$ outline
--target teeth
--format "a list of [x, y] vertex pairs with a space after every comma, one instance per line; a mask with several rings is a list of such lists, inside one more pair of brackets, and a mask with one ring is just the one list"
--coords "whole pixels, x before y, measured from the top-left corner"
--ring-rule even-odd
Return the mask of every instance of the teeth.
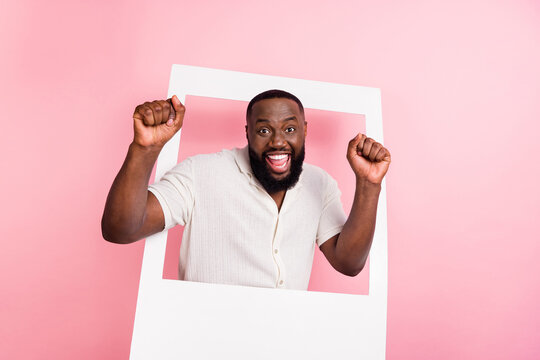
[[273, 160], [280, 160], [288, 157], [288, 155], [287, 154], [284, 154], [280, 155], [269, 155], [267, 156]]

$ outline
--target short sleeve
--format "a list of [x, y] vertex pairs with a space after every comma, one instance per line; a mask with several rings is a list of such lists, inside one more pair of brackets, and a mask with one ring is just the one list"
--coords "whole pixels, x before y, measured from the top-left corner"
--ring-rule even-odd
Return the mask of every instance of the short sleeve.
[[154, 194], [159, 202], [163, 211], [165, 222], [165, 230], [169, 229], [177, 225], [184, 225], [189, 222], [194, 204], [194, 186], [195, 182], [193, 176], [194, 172], [192, 159], [188, 158], [171, 169], [158, 181], [148, 187], [148, 190]]
[[325, 193], [324, 194], [323, 207], [317, 232], [317, 245], [320, 247], [325, 242], [342, 231], [346, 218], [341, 201], [341, 193], [335, 180], [328, 175], [328, 180]]

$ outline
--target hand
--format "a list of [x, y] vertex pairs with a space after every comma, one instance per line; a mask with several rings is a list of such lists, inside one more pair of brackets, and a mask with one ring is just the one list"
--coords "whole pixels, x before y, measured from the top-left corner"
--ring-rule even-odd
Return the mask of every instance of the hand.
[[186, 109], [175, 94], [171, 99], [165, 100], [158, 100], [151, 102], [146, 102], [136, 107], [133, 115], [134, 125], [134, 142], [139, 145], [145, 147], [163, 147], [167, 141], [171, 139], [176, 132], [182, 127], [185, 110]]
[[391, 161], [391, 157], [390, 152], [379, 143], [363, 134], [359, 133], [356, 137], [349, 142], [347, 154], [347, 158], [358, 180], [359, 179], [366, 180], [371, 183], [376, 184], [380, 184], [388, 169]]

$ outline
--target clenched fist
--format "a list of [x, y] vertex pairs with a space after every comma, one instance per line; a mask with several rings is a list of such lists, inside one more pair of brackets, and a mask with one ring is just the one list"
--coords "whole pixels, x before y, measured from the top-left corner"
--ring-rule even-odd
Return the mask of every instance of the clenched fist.
[[349, 142], [347, 154], [347, 158], [357, 178], [366, 180], [374, 184], [380, 184], [388, 169], [391, 161], [391, 156], [389, 151], [379, 143], [363, 134], [359, 134]]
[[143, 147], [163, 147], [167, 141], [171, 139], [176, 132], [182, 127], [185, 108], [175, 94], [171, 99], [165, 100], [158, 100], [150, 102], [146, 102], [136, 107], [133, 115], [134, 125], [134, 142]]

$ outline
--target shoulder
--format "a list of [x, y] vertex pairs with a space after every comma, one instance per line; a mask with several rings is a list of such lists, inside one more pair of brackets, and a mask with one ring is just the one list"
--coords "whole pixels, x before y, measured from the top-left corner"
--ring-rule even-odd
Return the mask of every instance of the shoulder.
[[302, 178], [302, 186], [304, 186], [308, 189], [310, 193], [319, 194], [323, 198], [327, 198], [341, 195], [338, 185], [337, 181], [327, 172], [323, 169], [317, 166], [308, 163], [304, 163], [303, 167]]
[[237, 149], [224, 149], [219, 152], [204, 154], [199, 154], [188, 157], [182, 162], [188, 162], [195, 167], [202, 166], [207, 167], [205, 166], [227, 163], [234, 162], [235, 156]]
[[206, 154], [198, 154], [187, 158], [181, 162], [175, 167], [176, 171], [179, 171], [190, 174], [188, 176], [192, 177], [198, 181], [202, 181], [206, 184], [207, 182], [220, 179], [223, 180], [224, 178], [231, 179], [231, 178], [239, 175], [238, 167], [236, 163], [236, 158], [238, 149], [227, 149], [219, 152]]
[[307, 185], [317, 186], [319, 188], [328, 186], [331, 183], [337, 183], [335, 179], [323, 169], [317, 166], [304, 162], [303, 166], [302, 177], [302, 182]]

